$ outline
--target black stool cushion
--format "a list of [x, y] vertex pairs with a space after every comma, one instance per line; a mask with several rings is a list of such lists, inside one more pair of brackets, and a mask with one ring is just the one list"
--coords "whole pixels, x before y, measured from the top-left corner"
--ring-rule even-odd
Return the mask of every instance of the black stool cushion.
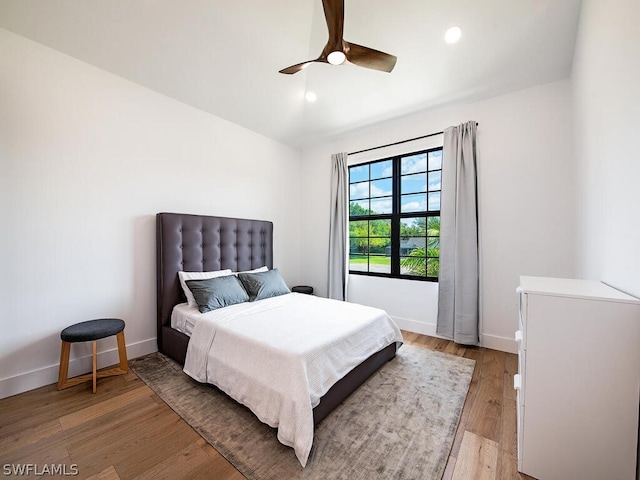
[[301, 286], [294, 286], [291, 290], [294, 292], [308, 294], [313, 294], [313, 287], [309, 286], [299, 285]]
[[61, 332], [60, 336], [63, 341], [70, 342], [78, 342], [91, 341], [115, 335], [124, 330], [125, 326], [125, 322], [121, 319], [109, 318], [102, 319], [90, 320], [72, 325], [66, 328]]

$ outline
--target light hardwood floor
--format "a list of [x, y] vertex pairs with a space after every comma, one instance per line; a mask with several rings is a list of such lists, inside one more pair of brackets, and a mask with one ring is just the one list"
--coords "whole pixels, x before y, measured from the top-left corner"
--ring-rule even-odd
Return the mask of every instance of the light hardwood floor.
[[[0, 400], [0, 467], [36, 464], [41, 470], [44, 465], [65, 465], [68, 473], [75, 464], [78, 472], [77, 478], [89, 478], [97, 480], [160, 479], [181, 479], [244, 480], [243, 476], [145, 385], [134, 373], [101, 379], [96, 394], [91, 394], [91, 382], [57, 392], [56, 384]], [[472, 480], [497, 479], [501, 480], [532, 479], [516, 471], [516, 398], [512, 386], [512, 379], [517, 370], [517, 355], [481, 348], [466, 348], [445, 340], [403, 331], [406, 343], [474, 359], [477, 363], [443, 480]]]

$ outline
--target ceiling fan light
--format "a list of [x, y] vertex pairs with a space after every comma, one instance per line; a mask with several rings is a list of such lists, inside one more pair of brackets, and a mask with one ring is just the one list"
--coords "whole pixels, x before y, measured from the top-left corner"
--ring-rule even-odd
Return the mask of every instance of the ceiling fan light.
[[333, 51], [327, 56], [327, 60], [330, 64], [335, 65], [340, 65], [344, 63], [346, 59], [346, 55], [341, 51]]

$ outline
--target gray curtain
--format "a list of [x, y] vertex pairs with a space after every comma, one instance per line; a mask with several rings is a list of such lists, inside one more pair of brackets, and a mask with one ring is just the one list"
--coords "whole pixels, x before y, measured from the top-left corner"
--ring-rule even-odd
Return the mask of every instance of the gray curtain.
[[348, 176], [347, 153], [332, 154], [331, 161], [332, 166], [331, 185], [330, 226], [329, 249], [328, 282], [328, 295], [331, 299], [346, 300], [348, 252]]
[[477, 164], [476, 135], [477, 123], [474, 121], [447, 128], [444, 132], [441, 203], [439, 291], [437, 326], [436, 333], [459, 344], [479, 345], [479, 282], [477, 184], [476, 168]]

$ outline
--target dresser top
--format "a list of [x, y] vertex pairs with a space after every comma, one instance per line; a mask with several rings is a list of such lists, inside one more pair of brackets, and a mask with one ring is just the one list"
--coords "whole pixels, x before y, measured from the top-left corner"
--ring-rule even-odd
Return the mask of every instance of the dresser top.
[[562, 296], [627, 303], [633, 303], [640, 304], [640, 299], [634, 297], [618, 290], [599, 281], [575, 279], [544, 277], [520, 276], [520, 288], [526, 293], [533, 293], [552, 296]]

